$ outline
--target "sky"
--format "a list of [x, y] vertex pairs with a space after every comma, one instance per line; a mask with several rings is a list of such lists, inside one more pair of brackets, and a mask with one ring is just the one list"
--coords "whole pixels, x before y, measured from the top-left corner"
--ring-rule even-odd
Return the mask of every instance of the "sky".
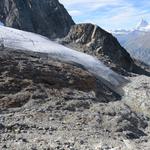
[[127, 29], [132, 29], [136, 27], [136, 26], [140, 21], [140, 20], [144, 19], [150, 22], [150, 0], [59, 0], [65, 7], [76, 23], [91, 23], [96, 24], [103, 28], [107, 30]]

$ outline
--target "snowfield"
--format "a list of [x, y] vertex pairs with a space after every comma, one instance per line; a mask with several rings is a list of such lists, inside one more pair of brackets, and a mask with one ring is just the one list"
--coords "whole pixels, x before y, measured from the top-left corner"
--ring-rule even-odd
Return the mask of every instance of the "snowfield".
[[48, 53], [48, 56], [52, 58], [58, 59], [69, 63], [74, 63], [82, 65], [83, 67], [103, 81], [111, 86], [113, 86], [113, 91], [115, 86], [116, 89], [117, 88], [121, 86], [125, 83], [127, 82], [127, 80], [121, 76], [114, 72], [97, 59], [89, 55], [79, 52], [63, 46], [52, 41], [47, 38], [40, 35], [15, 29], [7, 27], [1, 26], [0, 27], [0, 43], [5, 47], [15, 49], [32, 51], [37, 52]]

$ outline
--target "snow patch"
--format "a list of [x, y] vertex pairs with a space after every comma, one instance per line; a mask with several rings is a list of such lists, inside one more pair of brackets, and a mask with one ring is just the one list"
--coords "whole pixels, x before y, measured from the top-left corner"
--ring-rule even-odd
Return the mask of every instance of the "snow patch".
[[97, 59], [89, 55], [76, 51], [61, 45], [54, 42], [53, 42], [47, 38], [37, 34], [32, 33], [14, 29], [2, 26], [0, 28], [0, 41], [4, 46], [5, 47], [22, 50], [27, 50], [37, 52], [48, 53], [49, 57], [58, 59], [62, 61], [74, 63], [82, 65], [84, 67], [90, 72], [99, 78], [104, 82], [106, 81], [111, 86], [113, 86], [113, 90], [126, 82], [126, 79], [114, 72]]

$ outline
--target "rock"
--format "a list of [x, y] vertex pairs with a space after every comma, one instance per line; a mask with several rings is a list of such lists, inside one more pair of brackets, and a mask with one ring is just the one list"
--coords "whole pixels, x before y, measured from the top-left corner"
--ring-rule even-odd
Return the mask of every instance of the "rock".
[[116, 102], [108, 104], [109, 105], [100, 108], [103, 109], [103, 113], [101, 116], [101, 118], [102, 128], [109, 132], [113, 132], [112, 131], [117, 134], [123, 133], [123, 134], [126, 138], [133, 139], [139, 138], [142, 136], [146, 136], [146, 134], [140, 129], [145, 129], [148, 125], [145, 118], [134, 113], [129, 106], [120, 101], [121, 102]]
[[125, 103], [129, 105], [135, 112], [139, 112], [144, 114], [146, 116], [150, 117], [150, 78], [146, 76], [136, 76], [138, 77], [134, 77], [130, 78], [131, 82], [126, 86], [124, 88], [126, 95], [125, 93], [123, 100], [124, 98]]
[[107, 32], [101, 28], [96, 25], [86, 23], [84, 24], [78, 24], [71, 27], [70, 31], [67, 36], [60, 40], [59, 42], [64, 45], [86, 53], [92, 55], [96, 57], [100, 60], [105, 64], [111, 68], [119, 73], [126, 75], [127, 75], [127, 72], [131, 72], [141, 74], [145, 74], [150, 76], [150, 73], [145, 71], [145, 70], [137, 66], [127, 51], [122, 47], [121, 46], [115, 37], [113, 37], [113, 35]]
[[33, 32], [46, 36], [52, 39], [65, 36], [69, 31], [71, 26], [74, 25], [74, 22], [62, 4], [59, 3], [58, 0], [41, 0], [43, 1], [37, 0], [10, 0], [1, 0], [0, 3], [0, 19], [4, 24], [4, 25], [22, 30]]

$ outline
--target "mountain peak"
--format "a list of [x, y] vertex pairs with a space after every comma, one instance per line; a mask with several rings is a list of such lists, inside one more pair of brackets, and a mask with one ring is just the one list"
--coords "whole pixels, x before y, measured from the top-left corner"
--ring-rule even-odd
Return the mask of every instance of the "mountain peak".
[[136, 29], [138, 29], [139, 31], [139, 29], [147, 27], [149, 24], [146, 20], [142, 19], [137, 25]]

